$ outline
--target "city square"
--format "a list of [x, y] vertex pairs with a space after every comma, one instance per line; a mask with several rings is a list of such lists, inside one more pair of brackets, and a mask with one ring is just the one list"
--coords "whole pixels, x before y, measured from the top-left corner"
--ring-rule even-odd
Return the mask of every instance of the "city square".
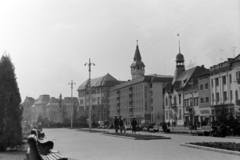
[[[200, 160], [204, 159], [209, 160], [238, 160], [239, 156], [204, 150], [180, 146], [181, 143], [198, 142], [207, 141], [216, 142], [214, 141], [223, 142], [240, 142], [239, 138], [231, 139], [233, 138], [220, 138], [197, 136], [186, 135], [172, 134], [165, 134], [162, 132], [155, 133], [141, 132], [137, 132], [137, 134], [151, 134], [162, 135], [167, 137], [171, 137], [171, 139], [161, 140], [136, 140], [125, 138], [114, 137], [105, 135], [100, 132], [89, 133], [87, 129], [84, 131], [77, 129], [44, 129], [46, 136], [54, 141], [54, 149], [59, 150], [62, 155], [73, 160], [87, 159], [85, 160], [110, 160], [114, 159], [119, 160], [131, 160], [162, 159], [177, 160], [175, 159], [183, 160], [181, 159], [190, 160]], [[114, 132], [114, 130], [96, 130], [99, 131], [107, 131]]]
[[215, 160], [235, 160], [240, 159], [240, 28], [240, 0], [162, 0], [152, 1], [138, 0], [124, 1], [104, 0], [78, 1], [2, 0], [0, 4], [0, 54], [0, 111], [0, 160], [113, 160], [150, 160], [154, 159], [181, 160]]

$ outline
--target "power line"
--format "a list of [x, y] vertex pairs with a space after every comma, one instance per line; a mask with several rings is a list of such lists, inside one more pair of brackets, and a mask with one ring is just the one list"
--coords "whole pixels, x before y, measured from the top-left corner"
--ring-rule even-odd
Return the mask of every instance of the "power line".
[[[185, 17], [197, 8], [205, 2], [207, 0], [203, 0], [203, 1], [191, 10], [181, 18], [177, 20], [177, 21], [170, 25], [170, 27], [166, 29], [162, 32], [157, 35], [159, 35], [163, 33], [176, 24]], [[151, 42], [157, 38], [156, 36], [155, 38], [151, 40], [151, 41], [146, 44], [147, 45], [151, 43]]]
[[[166, 35], [162, 37], [159, 41], [166, 37], [167, 35], [171, 33], [175, 30], [183, 25], [189, 21], [194, 17], [204, 10], [206, 9], [217, 1], [218, 0], [215, 0], [215, 1], [204, 8], [191, 17], [187, 19], [184, 23], [180, 24], [177, 28], [175, 28], [172, 30], [166, 33]], [[164, 31], [159, 34], [158, 35], [162, 34], [168, 30], [177, 23], [191, 12], [201, 5], [203, 3], [204, 3], [204, 1], [202, 2], [196, 7], [193, 9], [183, 17], [178, 20], [174, 23], [168, 28], [164, 30]], [[144, 46], [143, 45], [143, 50], [148, 49], [149, 47], [149, 46], [145, 48], [144, 47], [148, 45], [157, 38], [159, 37], [156, 37], [148, 43]]]

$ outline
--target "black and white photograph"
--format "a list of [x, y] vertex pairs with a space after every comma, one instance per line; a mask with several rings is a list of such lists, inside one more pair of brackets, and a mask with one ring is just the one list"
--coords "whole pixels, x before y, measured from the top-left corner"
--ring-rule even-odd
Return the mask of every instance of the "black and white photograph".
[[0, 160], [240, 160], [240, 0], [0, 0]]

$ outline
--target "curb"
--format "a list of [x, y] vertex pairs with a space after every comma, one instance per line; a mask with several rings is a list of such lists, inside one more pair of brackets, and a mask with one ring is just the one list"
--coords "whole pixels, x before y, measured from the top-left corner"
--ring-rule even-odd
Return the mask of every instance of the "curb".
[[209, 147], [207, 147], [195, 145], [185, 143], [181, 143], [180, 146], [182, 146], [192, 148], [200, 149], [209, 151], [213, 151], [222, 153], [236, 155], [240, 156], [240, 152], [236, 151], [232, 151], [228, 150], [220, 149]]
[[102, 135], [105, 135], [115, 137], [124, 138], [136, 140], [159, 140], [168, 139], [172, 139], [169, 137], [133, 137], [121, 135], [115, 135], [106, 133], [102, 133]]

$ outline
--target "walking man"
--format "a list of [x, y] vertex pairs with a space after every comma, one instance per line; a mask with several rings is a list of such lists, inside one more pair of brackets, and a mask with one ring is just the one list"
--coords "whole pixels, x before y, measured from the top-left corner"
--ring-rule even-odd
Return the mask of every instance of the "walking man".
[[132, 133], [136, 133], [137, 120], [136, 122], [135, 118], [134, 117], [131, 123], [132, 127]]
[[116, 134], [117, 133], [118, 133], [119, 122], [119, 118], [118, 120], [117, 116], [115, 116], [114, 125]]
[[120, 133], [122, 133], [124, 126], [123, 120], [121, 115], [119, 118], [119, 119]]

